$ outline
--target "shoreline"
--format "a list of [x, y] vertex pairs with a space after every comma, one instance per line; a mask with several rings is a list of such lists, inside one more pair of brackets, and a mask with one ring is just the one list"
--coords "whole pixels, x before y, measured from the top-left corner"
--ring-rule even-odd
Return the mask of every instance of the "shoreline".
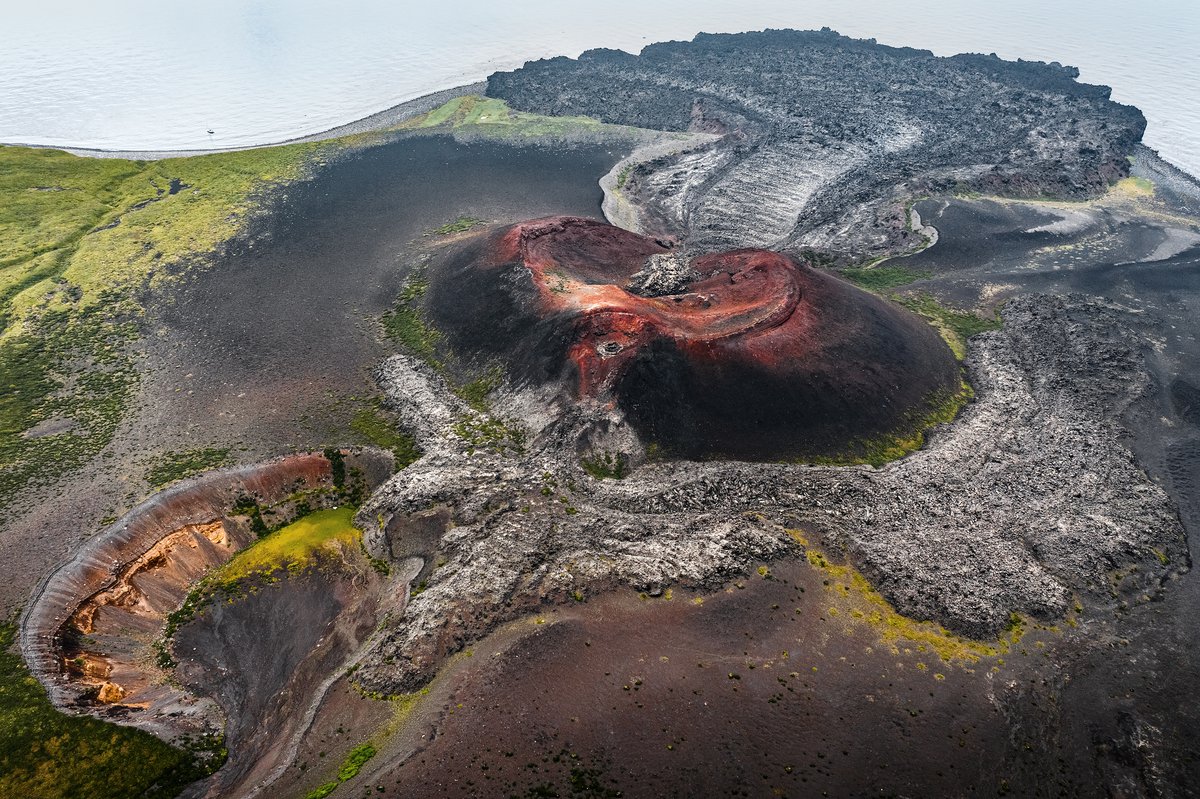
[[261, 144], [205, 149], [159, 150], [150, 149], [112, 150], [107, 149], [17, 142], [0, 142], [0, 146], [21, 147], [64, 151], [81, 157], [102, 158], [117, 158], [146, 161], [243, 151], [325, 140], [372, 131], [385, 130], [406, 120], [432, 110], [457, 97], [473, 94], [483, 94], [488, 83], [484, 80], [428, 93], [394, 105], [356, 120], [317, 132]]

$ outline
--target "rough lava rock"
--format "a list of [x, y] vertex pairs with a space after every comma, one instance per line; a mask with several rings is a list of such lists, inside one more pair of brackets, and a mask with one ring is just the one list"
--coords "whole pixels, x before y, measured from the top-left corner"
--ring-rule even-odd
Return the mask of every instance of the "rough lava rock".
[[[1123, 442], [1119, 419], [1152, 384], [1118, 306], [1085, 298], [1034, 296], [1007, 305], [1005, 328], [973, 339], [968, 368], [979, 398], [922, 450], [879, 469], [681, 461], [641, 465], [622, 481], [591, 479], [555, 430], [564, 420], [530, 414], [529, 447], [482, 450], [460, 434], [480, 416], [455, 397], [440, 375], [412, 357], [394, 356], [381, 367], [380, 381], [407, 423], [420, 434], [425, 456], [383, 485], [356, 518], [375, 557], [424, 559], [421, 590], [355, 675], [365, 688], [389, 694], [415, 690], [432, 677], [444, 659], [500, 624], [549, 601], [566, 601], [621, 583], [652, 592], [670, 584], [715, 587], [759, 562], [798, 550], [787, 529], [800, 528], [851, 559], [906, 616], [939, 621], [955, 631], [986, 639], [1004, 629], [1014, 611], [1049, 620], [1065, 612], [1075, 591], [1103, 604], [1154, 596], [1169, 575], [1190, 566], [1181, 524], [1167, 494], [1144, 474]], [[543, 399], [525, 390], [509, 391], [497, 404], [497, 414], [530, 407]], [[585, 403], [579, 413], [614, 411]], [[437, 401], [411, 403], [417, 392]]]
[[814, 248], [848, 260], [911, 248], [922, 240], [906, 219], [904, 199], [918, 193], [962, 189], [1019, 196], [1085, 197], [1097, 194], [1130, 170], [1127, 159], [1146, 128], [1139, 110], [1110, 101], [1110, 88], [1077, 83], [1078, 69], [1054, 63], [1004, 61], [993, 55], [934, 56], [931, 52], [847, 38], [826, 29], [818, 32], [781, 30], [736, 34], [699, 34], [693, 41], [650, 44], [638, 56], [615, 50], [588, 50], [577, 59], [559, 58], [537, 61], [489, 77], [487, 93], [518, 109], [552, 115], [588, 115], [605, 121], [664, 130], [724, 134], [718, 144], [648, 160], [624, 175], [620, 191], [640, 208], [639, 230], [655, 235], [678, 234], [703, 252], [751, 246], [791, 250]]

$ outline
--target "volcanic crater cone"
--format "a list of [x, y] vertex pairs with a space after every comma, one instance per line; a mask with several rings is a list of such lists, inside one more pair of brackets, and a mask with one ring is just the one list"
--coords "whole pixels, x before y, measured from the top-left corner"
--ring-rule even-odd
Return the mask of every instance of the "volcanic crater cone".
[[760, 459], [855, 457], [874, 439], [914, 433], [935, 408], [943, 406], [962, 390], [960, 367], [937, 331], [911, 313], [782, 253], [750, 248], [689, 258], [668, 243], [585, 218], [553, 217], [486, 231], [449, 250], [430, 270], [424, 312], [459, 358], [472, 363], [504, 362], [513, 382], [538, 385], [558, 381], [577, 398], [618, 406], [643, 440], [676, 457]]

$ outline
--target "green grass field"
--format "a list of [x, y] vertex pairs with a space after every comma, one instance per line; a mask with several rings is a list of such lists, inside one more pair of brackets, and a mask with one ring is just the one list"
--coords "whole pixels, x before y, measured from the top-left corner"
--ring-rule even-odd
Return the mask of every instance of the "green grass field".
[[0, 146], [0, 510], [32, 481], [76, 467], [98, 453], [111, 438], [138, 380], [127, 346], [138, 337], [144, 296], [169, 287], [185, 270], [244, 229], [260, 200], [270, 189], [302, 177], [334, 144], [302, 144], [150, 162], [78, 157], [55, 150]]
[[187, 784], [211, 772], [208, 763], [217, 764], [221, 757], [211, 761], [171, 746], [145, 732], [91, 718], [64, 715], [51, 705], [41, 685], [32, 677], [13, 648], [17, 628], [12, 623], [0, 626], [0, 796], [27, 799], [112, 799], [173, 797]]

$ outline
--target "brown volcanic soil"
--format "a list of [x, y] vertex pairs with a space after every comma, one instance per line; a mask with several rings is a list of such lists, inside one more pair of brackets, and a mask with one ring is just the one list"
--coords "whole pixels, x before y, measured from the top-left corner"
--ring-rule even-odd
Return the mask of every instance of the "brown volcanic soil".
[[[959, 368], [948, 346], [928, 324], [901, 308], [783, 254], [761, 250], [740, 250], [688, 258], [660, 241], [590, 220], [556, 216], [495, 230], [454, 251], [430, 272], [428, 312], [455, 351], [470, 361], [491, 360], [506, 363], [514, 376], [534, 381], [565, 380], [577, 397], [616, 401], [645, 440], [658, 443], [669, 454], [690, 458], [721, 457], [763, 459], [850, 454], [856, 443], [908, 427], [961, 389]], [[652, 272], [662, 258], [687, 275], [656, 293], [630, 286], [644, 268]]]
[[681, 591], [671, 599], [648, 599], [625, 593], [545, 614], [546, 625], [525, 621], [526, 635], [497, 656], [487, 657], [487, 641], [468, 665], [451, 676], [450, 696], [424, 714], [440, 714], [431, 742], [401, 765], [368, 775], [361, 784], [382, 787], [385, 796], [568, 796], [580, 785], [600, 786], [587, 796], [657, 797], [666, 796], [923, 796], [990, 795], [1009, 787], [1020, 793], [1036, 789], [1040, 775], [1006, 759], [1011, 739], [1019, 747], [1031, 732], [1010, 730], [1005, 714], [1035, 691], [1023, 685], [1022, 673], [1042, 656], [1042, 644], [1029, 635], [1007, 659], [986, 658], [977, 664], [949, 664], [909, 643], [896, 650], [880, 642], [873, 627], [848, 618], [843, 600], [829, 596], [820, 572], [801, 560], [775, 564], [768, 579], [756, 576], [714, 595], [699, 597]]

